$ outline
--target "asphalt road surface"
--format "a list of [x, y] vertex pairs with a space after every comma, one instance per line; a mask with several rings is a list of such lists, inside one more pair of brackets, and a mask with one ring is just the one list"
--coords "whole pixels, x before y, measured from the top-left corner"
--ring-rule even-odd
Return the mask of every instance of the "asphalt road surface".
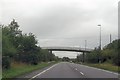
[[58, 63], [49, 67], [47, 67], [41, 70], [34, 71], [31, 73], [21, 76], [20, 78], [118, 78], [118, 74], [116, 73], [115, 73], [108, 71], [100, 69], [95, 68], [82, 65], [73, 63], [65, 62], [61, 62], [59, 63]]

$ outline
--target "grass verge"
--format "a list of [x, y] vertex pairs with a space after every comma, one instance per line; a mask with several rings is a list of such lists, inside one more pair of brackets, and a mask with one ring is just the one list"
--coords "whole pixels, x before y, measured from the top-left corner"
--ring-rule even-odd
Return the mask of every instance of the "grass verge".
[[110, 71], [115, 72], [120, 72], [120, 67], [117, 66], [109, 63], [105, 63], [97, 64], [87, 63], [82, 64], [85, 65], [98, 68]]
[[29, 65], [21, 63], [12, 63], [11, 68], [3, 71], [2, 76], [2, 78], [13, 78], [20, 75], [31, 72], [38, 69], [42, 69], [43, 68], [54, 64], [58, 62], [42, 62], [37, 65]]

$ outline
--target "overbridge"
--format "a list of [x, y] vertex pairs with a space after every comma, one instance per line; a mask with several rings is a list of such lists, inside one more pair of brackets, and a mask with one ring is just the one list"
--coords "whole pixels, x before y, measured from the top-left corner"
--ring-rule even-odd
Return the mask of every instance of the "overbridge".
[[90, 53], [93, 49], [84, 48], [76, 47], [41, 47], [42, 49], [46, 49], [50, 51], [51, 54], [53, 50], [54, 51], [68, 51], [79, 52], [83, 52], [83, 61], [84, 63], [85, 53]]
[[84, 48], [76, 47], [42, 47], [42, 49], [46, 49], [50, 51], [67, 51], [80, 52], [87, 52], [88, 53], [92, 51], [93, 49]]

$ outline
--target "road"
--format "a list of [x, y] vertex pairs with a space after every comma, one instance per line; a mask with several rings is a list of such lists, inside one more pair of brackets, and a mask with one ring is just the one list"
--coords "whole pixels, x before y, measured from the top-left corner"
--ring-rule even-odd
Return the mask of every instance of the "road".
[[108, 71], [95, 68], [82, 65], [73, 63], [65, 62], [62, 62], [58, 63], [52, 66], [45, 68], [42, 70], [38, 70], [33, 72], [20, 77], [21, 78], [118, 78], [118, 74], [116, 73], [110, 72]]

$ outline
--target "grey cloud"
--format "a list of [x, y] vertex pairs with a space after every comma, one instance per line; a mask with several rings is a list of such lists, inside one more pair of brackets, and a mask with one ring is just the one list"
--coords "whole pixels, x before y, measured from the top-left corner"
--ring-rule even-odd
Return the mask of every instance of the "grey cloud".
[[[112, 34], [112, 38], [113, 40], [117, 38], [117, 8], [110, 5], [117, 0], [109, 0], [109, 2], [106, 0], [92, 0], [87, 2], [87, 0], [70, 0], [62, 1], [64, 2], [57, 0], [59, 1], [53, 0], [49, 1], [45, 0], [39, 1], [32, 1], [32, 0], [27, 4], [26, 5], [27, 0], [24, 1], [26, 2], [19, 0], [18, 2], [15, 0], [9, 1], [5, 0], [4, 3], [4, 5], [2, 5], [3, 10], [2, 11], [2, 22], [6, 24], [11, 21], [11, 19], [15, 18], [19, 24], [24, 33], [32, 32], [33, 33], [36, 35], [40, 46], [75, 46], [84, 47], [84, 41], [87, 40], [87, 47], [89, 48], [93, 48], [99, 46], [99, 28], [96, 26], [99, 24], [103, 25], [102, 26], [102, 46], [103, 46], [109, 43], [109, 36], [110, 32]], [[59, 52], [58, 55], [60, 55]]]
[[[78, 8], [70, 7], [59, 6], [59, 7], [56, 6], [54, 7], [47, 8], [47, 9], [44, 13], [44, 15], [43, 15], [39, 17], [39, 16], [34, 18], [34, 17], [29, 19], [27, 18], [25, 22], [29, 21], [28, 22], [27, 25], [24, 26], [29, 26], [29, 30], [34, 31], [32, 30], [36, 31], [33, 33], [37, 33], [41, 34], [37, 36], [39, 36], [39, 38], [51, 37], [55, 37], [61, 35], [61, 34], [65, 36], [67, 30], [68, 32], [70, 32], [68, 31], [72, 29], [77, 27], [72, 24], [80, 23], [78, 24], [81, 24], [79, 26], [83, 24], [85, 22], [87, 22], [95, 18], [94, 17], [93, 15], [95, 15], [92, 11], [90, 12], [86, 12], [85, 10], [85, 12], [82, 10]], [[73, 25], [74, 26], [70, 26], [72, 25]], [[60, 33], [63, 32], [65, 33]]]

